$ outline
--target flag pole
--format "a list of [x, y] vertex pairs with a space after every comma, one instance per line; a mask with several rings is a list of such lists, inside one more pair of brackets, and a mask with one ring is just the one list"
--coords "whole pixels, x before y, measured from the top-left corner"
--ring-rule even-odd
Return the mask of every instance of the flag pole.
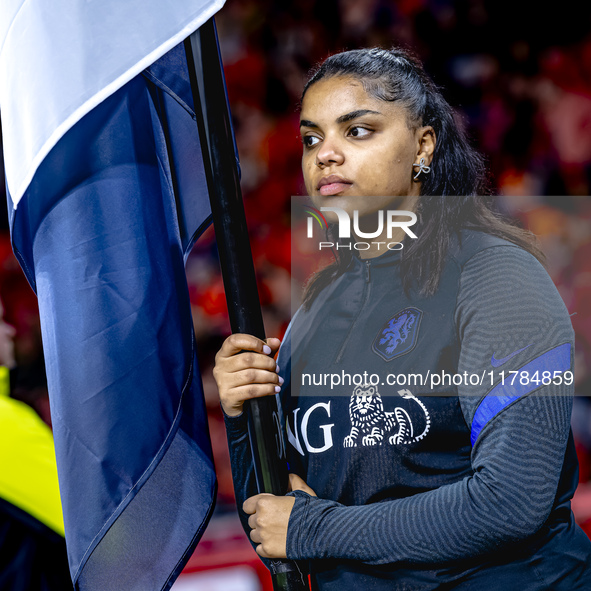
[[[215, 24], [213, 17], [184, 42], [209, 194], [232, 332], [251, 334], [265, 340], [265, 334], [241, 191], [235, 147]], [[281, 431], [276, 398], [272, 396], [250, 401], [246, 404], [249, 433], [258, 491], [279, 495], [285, 495], [288, 480], [284, 441]], [[294, 561], [272, 561], [272, 577], [275, 591], [301, 591], [309, 589], [308, 582]]]

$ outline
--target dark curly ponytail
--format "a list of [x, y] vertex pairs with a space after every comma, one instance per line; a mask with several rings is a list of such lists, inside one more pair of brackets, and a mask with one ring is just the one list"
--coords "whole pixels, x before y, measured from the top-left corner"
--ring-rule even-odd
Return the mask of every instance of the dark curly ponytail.
[[[428, 76], [419, 60], [401, 48], [385, 49], [374, 48], [348, 51], [328, 57], [310, 77], [303, 91], [302, 100], [310, 86], [322, 79], [339, 76], [351, 76], [359, 79], [368, 94], [382, 101], [398, 101], [406, 110], [410, 127], [432, 126], [435, 131], [436, 141], [430, 174], [421, 176], [421, 188], [417, 211], [418, 223], [412, 230], [418, 235], [418, 240], [406, 241], [401, 264], [403, 283], [406, 290], [416, 287], [423, 295], [432, 295], [437, 289], [452, 236], [464, 228], [479, 230], [519, 245], [542, 261], [544, 257], [533, 243], [533, 236], [502, 218], [492, 209], [492, 199], [488, 194], [486, 168], [482, 157], [470, 144], [464, 131], [458, 123], [454, 111]], [[316, 274], [308, 284], [303, 303], [306, 308], [324, 287], [345, 271], [351, 260], [351, 251], [339, 249], [337, 261]]]

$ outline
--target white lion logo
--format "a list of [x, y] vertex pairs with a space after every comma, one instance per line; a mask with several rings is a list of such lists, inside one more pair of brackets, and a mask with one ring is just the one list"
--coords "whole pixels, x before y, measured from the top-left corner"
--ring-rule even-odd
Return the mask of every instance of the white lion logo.
[[369, 386], [364, 388], [357, 386], [352, 394], [349, 407], [349, 412], [352, 426], [350, 434], [344, 438], [343, 447], [356, 447], [358, 439], [361, 435], [361, 445], [366, 446], [381, 445], [385, 436], [393, 432], [387, 440], [391, 445], [400, 444], [409, 444], [417, 442], [424, 438], [430, 430], [430, 416], [424, 404], [408, 390], [399, 390], [398, 393], [402, 398], [414, 400], [424, 412], [426, 424], [424, 430], [420, 435], [413, 437], [413, 425], [410, 417], [406, 410], [401, 407], [396, 407], [392, 413], [384, 411], [383, 402], [376, 386]]

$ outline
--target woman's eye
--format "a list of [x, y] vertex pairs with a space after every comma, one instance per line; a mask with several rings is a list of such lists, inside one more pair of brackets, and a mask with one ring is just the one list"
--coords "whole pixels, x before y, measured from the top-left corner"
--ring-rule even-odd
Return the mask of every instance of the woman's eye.
[[305, 147], [309, 148], [314, 146], [321, 141], [320, 140], [319, 138], [315, 136], [302, 136], [302, 141]]
[[363, 127], [355, 126], [356, 127], [352, 127], [349, 131], [349, 135], [353, 137], [365, 137], [369, 136], [372, 132], [372, 131], [368, 129]]

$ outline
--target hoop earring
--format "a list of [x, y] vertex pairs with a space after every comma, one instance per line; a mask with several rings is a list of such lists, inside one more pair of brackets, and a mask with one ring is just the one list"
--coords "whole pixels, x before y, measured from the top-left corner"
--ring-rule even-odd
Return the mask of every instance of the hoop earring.
[[421, 158], [419, 162], [412, 165], [413, 168], [418, 167], [419, 169], [416, 174], [413, 178], [414, 181], [418, 181], [419, 177], [421, 173], [428, 174], [431, 172], [431, 167], [425, 165], [425, 158]]

